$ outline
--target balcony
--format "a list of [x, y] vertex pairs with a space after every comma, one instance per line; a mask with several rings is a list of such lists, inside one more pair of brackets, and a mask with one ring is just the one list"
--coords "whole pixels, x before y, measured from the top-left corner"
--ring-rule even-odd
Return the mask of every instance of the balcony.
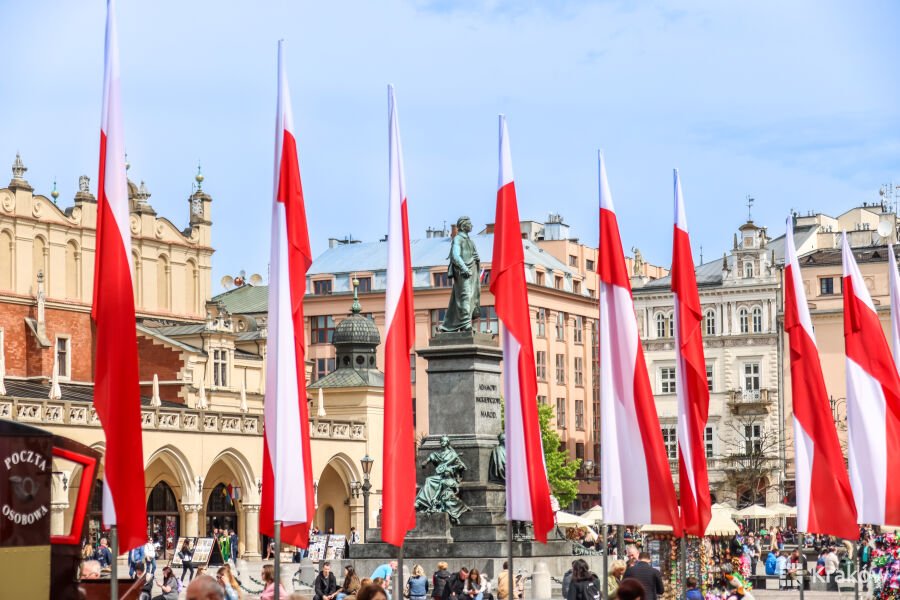
[[778, 459], [776, 455], [767, 455], [759, 454], [734, 454], [722, 457], [718, 462], [722, 469], [727, 472], [754, 473], [764, 474], [776, 468]]
[[740, 416], [761, 415], [767, 415], [770, 407], [774, 400], [775, 395], [774, 390], [764, 388], [755, 390], [732, 390], [728, 391], [728, 404], [732, 414]]

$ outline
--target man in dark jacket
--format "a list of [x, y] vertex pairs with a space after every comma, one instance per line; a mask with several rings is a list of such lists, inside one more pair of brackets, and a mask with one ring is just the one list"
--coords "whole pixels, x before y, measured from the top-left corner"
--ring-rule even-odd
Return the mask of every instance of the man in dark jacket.
[[331, 566], [329, 562], [325, 562], [321, 571], [317, 576], [314, 582], [314, 600], [332, 600], [337, 594], [338, 586], [335, 576], [331, 571]]
[[464, 594], [463, 592], [468, 575], [468, 568], [462, 567], [457, 576], [448, 581], [443, 590], [442, 596], [442, 600], [462, 600]]
[[645, 592], [644, 600], [655, 600], [664, 594], [664, 585], [660, 573], [650, 565], [650, 555], [646, 552], [640, 552], [637, 562], [632, 566], [626, 569], [623, 579], [635, 579], [641, 584]]

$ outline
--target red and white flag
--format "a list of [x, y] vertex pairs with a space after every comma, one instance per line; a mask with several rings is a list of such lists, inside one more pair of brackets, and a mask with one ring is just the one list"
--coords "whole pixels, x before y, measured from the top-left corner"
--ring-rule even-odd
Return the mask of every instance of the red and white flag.
[[674, 175], [675, 220], [673, 236], [673, 259], [671, 271], [671, 281], [675, 310], [676, 368], [680, 497], [682, 520], [686, 534], [703, 537], [711, 516], [711, 502], [705, 451], [705, 430], [708, 419], [709, 397], [701, 324], [702, 314], [679, 175], [676, 168]]
[[382, 541], [397, 546], [401, 546], [407, 532], [416, 526], [415, 505], [416, 483], [412, 475], [416, 469], [414, 452], [415, 448], [410, 377], [410, 356], [415, 343], [415, 326], [407, 204], [403, 159], [396, 103], [393, 86], [388, 86], [389, 116], [389, 164], [388, 257], [385, 298], [385, 382], [384, 395], [385, 411], [383, 448], [384, 466], [382, 524]]
[[303, 301], [306, 288], [306, 274], [312, 262], [286, 69], [283, 40], [278, 43], [278, 88], [274, 174], [274, 193], [272, 209], [265, 408], [263, 491], [260, 513], [260, 530], [273, 537], [275, 521], [282, 521], [282, 543], [307, 548], [309, 526], [315, 515], [306, 391]]
[[895, 363], [900, 372], [900, 276], [898, 276], [897, 264], [893, 244], [888, 243], [889, 257], [889, 277], [890, 293], [891, 315], [891, 337], [893, 354]]
[[673, 483], [646, 367], [631, 295], [630, 281], [627, 270], [614, 207], [608, 184], [602, 153], [599, 158], [600, 183], [600, 235], [598, 270], [600, 281], [599, 328], [601, 422], [601, 464], [602, 504], [606, 522], [614, 524], [659, 524], [672, 526], [676, 536], [680, 536], [682, 530]]
[[131, 549], [146, 542], [146, 505], [143, 458], [136, 325], [131, 258], [130, 215], [125, 162], [125, 147], [120, 92], [120, 80], [115, 0], [108, 0], [105, 45], [105, 61], [101, 123], [95, 267], [92, 314], [95, 326], [95, 363], [94, 404], [106, 437], [103, 496], [103, 520], [106, 525], [117, 525], [120, 549]]
[[788, 217], [785, 237], [784, 312], [785, 330], [789, 337], [789, 344], [795, 454], [797, 515], [798, 530], [803, 532], [832, 535], [853, 540], [858, 536], [857, 512], [824, 381], [819, 356], [794, 242], [793, 217]]
[[848, 458], [850, 479], [860, 523], [881, 525], [900, 522], [900, 480], [896, 475], [900, 470], [900, 378], [873, 302], [857, 265], [845, 233], [843, 239], [843, 271], [844, 323], [846, 359], [848, 443]]
[[524, 256], [506, 120], [502, 114], [499, 118], [499, 177], [496, 208], [490, 290], [495, 298], [495, 309], [501, 324], [504, 363], [503, 378], [505, 405], [507, 467], [506, 472], [507, 520], [533, 521], [534, 536], [541, 542], [546, 542], [548, 533], [554, 526], [554, 517], [544, 459], [537, 405], [537, 384], [529, 307], [524, 268]]

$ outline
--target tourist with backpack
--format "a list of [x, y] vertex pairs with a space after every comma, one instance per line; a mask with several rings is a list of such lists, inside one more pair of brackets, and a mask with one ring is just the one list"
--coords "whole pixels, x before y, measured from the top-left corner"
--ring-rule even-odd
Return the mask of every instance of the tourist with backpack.
[[601, 584], [597, 576], [591, 572], [587, 562], [582, 559], [578, 559], [572, 562], [572, 574], [571, 583], [568, 589], [567, 600], [600, 600], [601, 596]]
[[443, 596], [443, 592], [445, 587], [452, 576], [448, 569], [448, 563], [442, 561], [437, 564], [437, 570], [433, 573], [432, 580], [432, 591], [431, 596], [433, 600], [441, 600]]

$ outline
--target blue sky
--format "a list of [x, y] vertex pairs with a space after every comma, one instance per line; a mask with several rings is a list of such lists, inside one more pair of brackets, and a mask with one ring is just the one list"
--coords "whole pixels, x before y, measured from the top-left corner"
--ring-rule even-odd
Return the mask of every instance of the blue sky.
[[[478, 227], [493, 220], [497, 167], [497, 113], [508, 116], [521, 217], [543, 220], [549, 212], [560, 212], [584, 241], [596, 243], [597, 182], [596, 149], [604, 149], [625, 247], [639, 246], [648, 260], [666, 265], [670, 259], [672, 216], [671, 168], [680, 168], [695, 252], [710, 260], [729, 247], [733, 232], [746, 216], [745, 196], [755, 197], [754, 218], [777, 236], [790, 208], [838, 213], [854, 204], [876, 200], [880, 184], [900, 180], [899, 4], [887, 0], [850, 3], [824, 0], [725, 2], [719, 0], [591, 1], [368, 0], [337, 2], [119, 1], [119, 18], [126, 139], [133, 181], [146, 180], [155, 209], [181, 226], [187, 225], [187, 201], [198, 159], [202, 162], [206, 189], [214, 198], [214, 291], [223, 274], [266, 272], [274, 126], [276, 40], [287, 39], [293, 103], [314, 254], [324, 251], [328, 237], [380, 238], [386, 230], [387, 172], [387, 82], [396, 84], [403, 139], [412, 236], [468, 213]], [[0, 1], [4, 33], [0, 87], [0, 165], [10, 165], [18, 149], [29, 168], [28, 178], [38, 192], [48, 194], [56, 177], [62, 206], [71, 204], [80, 173], [96, 178], [105, 2]]]

